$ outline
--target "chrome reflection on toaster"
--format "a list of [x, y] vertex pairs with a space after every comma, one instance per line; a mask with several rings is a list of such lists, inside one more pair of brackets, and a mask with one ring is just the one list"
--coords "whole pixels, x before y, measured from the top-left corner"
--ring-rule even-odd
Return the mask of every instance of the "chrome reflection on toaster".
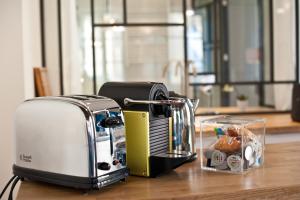
[[128, 170], [126, 166], [125, 132], [123, 115], [119, 106], [114, 100], [100, 96], [74, 95], [72, 96], [50, 97], [43, 97], [31, 99], [24, 102], [18, 107], [15, 116], [15, 125], [16, 159], [13, 168], [13, 173], [19, 177], [61, 185], [84, 189], [89, 189], [100, 188], [125, 179], [128, 175]]

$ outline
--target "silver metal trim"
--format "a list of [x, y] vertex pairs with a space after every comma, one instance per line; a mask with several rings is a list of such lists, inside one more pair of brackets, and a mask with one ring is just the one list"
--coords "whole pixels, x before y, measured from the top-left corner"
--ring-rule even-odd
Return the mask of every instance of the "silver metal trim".
[[146, 104], [163, 105], [172, 105], [183, 106], [185, 102], [179, 99], [177, 100], [134, 100], [129, 98], [125, 98], [124, 100], [124, 104], [126, 105], [135, 104]]

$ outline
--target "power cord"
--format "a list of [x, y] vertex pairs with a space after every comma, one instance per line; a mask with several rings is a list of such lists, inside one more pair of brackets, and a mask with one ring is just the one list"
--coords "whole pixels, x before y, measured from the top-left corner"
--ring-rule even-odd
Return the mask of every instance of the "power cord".
[[17, 183], [21, 178], [15, 175], [8, 181], [8, 182], [5, 186], [0, 195], [0, 200], [11, 183], [13, 181], [14, 181], [11, 187], [11, 188], [9, 196], [9, 198], [7, 199], [12, 200], [13, 198], [13, 190], [15, 186]]
[[8, 182], [5, 186], [0, 195], [0, 199], [1, 199], [6, 190], [10, 184], [17, 176], [15, 174]]
[[17, 183], [21, 178], [19, 177], [17, 177], [12, 184], [8, 199], [9, 200], [13, 200], [13, 191]]

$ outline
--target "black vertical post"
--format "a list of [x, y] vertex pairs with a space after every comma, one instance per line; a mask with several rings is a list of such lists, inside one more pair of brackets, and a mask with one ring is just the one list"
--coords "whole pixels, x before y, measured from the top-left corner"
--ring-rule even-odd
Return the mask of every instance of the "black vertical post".
[[[259, 67], [260, 71], [259, 76], [260, 80], [258, 81], [264, 81], [264, 66], [265, 68], [264, 61], [264, 21], [264, 11], [263, 7], [264, 7], [263, 1], [259, 0], [257, 0], [258, 10], [259, 19], [258, 17], [259, 31], [259, 40], [260, 46], [259, 50], [260, 58], [261, 59], [260, 62]], [[259, 104], [260, 106], [264, 106], [265, 104], [265, 91], [264, 84], [259, 84], [258, 87], [258, 92]]]
[[126, 24], [127, 24], [127, 0], [123, 0], [123, 23]]
[[[229, 61], [228, 59], [224, 59], [224, 55], [225, 55], [230, 58], [229, 51], [229, 28], [228, 24], [229, 24], [228, 20], [229, 16], [228, 9], [228, 4], [224, 5], [221, 1], [218, 1], [219, 11], [219, 22], [220, 30], [219, 28], [221, 34], [220, 35], [220, 74], [220, 82], [222, 83], [226, 83], [230, 82], [230, 72]], [[221, 106], [229, 106], [230, 104], [230, 94], [228, 93], [221, 92]], [[223, 85], [220, 86], [220, 90], [222, 90]]]
[[[218, 3], [217, 0], [214, 0], [212, 3], [212, 13], [213, 11], [212, 20], [212, 27], [215, 27], [212, 29], [214, 35], [212, 40], [213, 44], [214, 65], [215, 78], [215, 82], [218, 83], [222, 81], [221, 72], [222, 74], [221, 63], [221, 53], [220, 49], [221, 47], [220, 42], [221, 38], [220, 27], [220, 8]], [[224, 96], [221, 86], [219, 90], [220, 100], [220, 105], [222, 105], [222, 100], [223, 94]]]
[[40, 0], [39, 5], [40, 3], [40, 23], [41, 39], [41, 61], [42, 67], [46, 67], [46, 58], [45, 53], [46, 55], [45, 44], [45, 26], [44, 9], [44, 0]]
[[296, 71], [295, 69], [296, 75], [296, 83], [299, 83], [299, 44], [300, 46], [299, 41], [299, 22], [300, 24], [299, 17], [299, 4], [298, 0], [295, 0], [295, 15], [296, 19], [295, 21], [296, 25], [295, 23], [296, 37], [296, 52], [295, 50], [296, 54], [296, 67], [295, 65]]
[[63, 68], [62, 47], [62, 32], [61, 15], [61, 1], [59, 0], [57, 0], [57, 4], [58, 20], [58, 41], [59, 65], [59, 69], [60, 87], [60, 94], [63, 95], [64, 95], [64, 90], [63, 73]]
[[97, 86], [96, 71], [96, 67], [95, 50], [95, 44], [94, 46], [95, 40], [95, 32], [94, 27], [95, 29], [94, 24], [95, 24], [94, 21], [94, 0], [92, 0], [90, 1], [91, 7], [91, 19], [92, 35], [92, 51], [93, 67], [93, 91], [95, 95], [97, 92]]
[[183, 2], [183, 27], [184, 31], [183, 29], [184, 49], [184, 72], [185, 76], [184, 83], [184, 90], [185, 95], [187, 95], [188, 89], [189, 80], [188, 65], [188, 52], [187, 29], [187, 25], [186, 8], [186, 0], [182, 0]]

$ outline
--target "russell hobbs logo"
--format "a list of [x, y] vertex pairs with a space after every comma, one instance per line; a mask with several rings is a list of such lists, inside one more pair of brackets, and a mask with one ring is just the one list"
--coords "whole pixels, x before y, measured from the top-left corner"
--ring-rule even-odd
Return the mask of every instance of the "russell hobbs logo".
[[32, 156], [30, 155], [20, 154], [20, 160], [24, 161], [25, 162], [31, 162], [32, 158]]

